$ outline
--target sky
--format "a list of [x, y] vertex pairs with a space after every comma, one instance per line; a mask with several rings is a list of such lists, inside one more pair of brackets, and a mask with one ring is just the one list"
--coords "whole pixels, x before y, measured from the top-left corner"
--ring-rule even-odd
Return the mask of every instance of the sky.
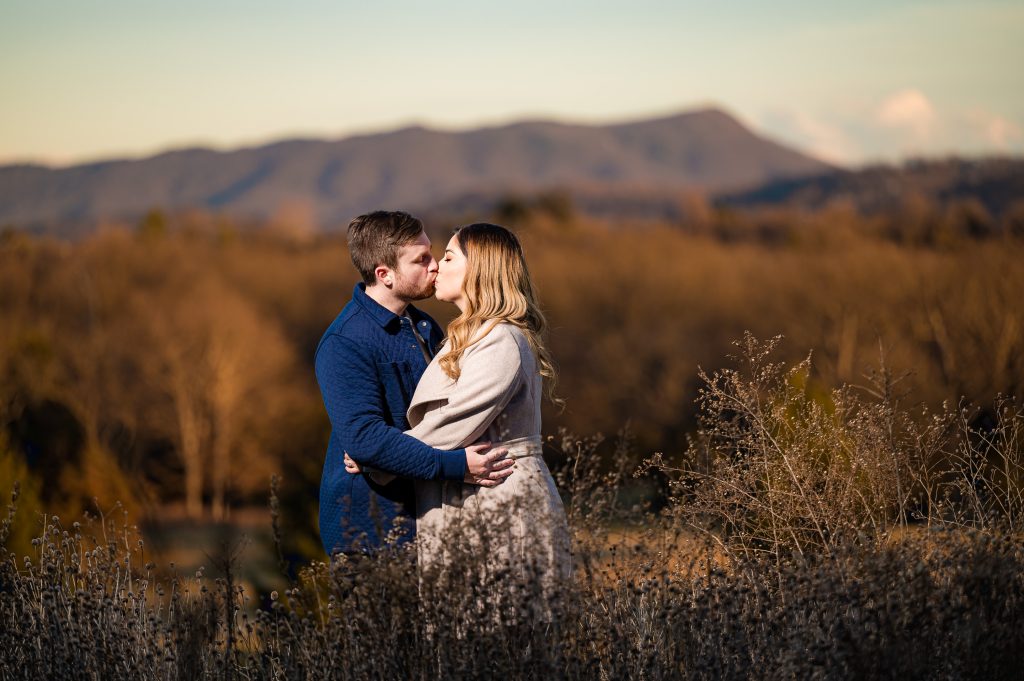
[[227, 149], [298, 137], [336, 138], [417, 124], [453, 131], [538, 118], [590, 124], [639, 120], [712, 105], [725, 109], [757, 132], [832, 162], [848, 165], [945, 155], [1024, 154], [1024, 1], [992, 0], [727, 1], [563, 0], [389, 2], [224, 0], [0, 0], [0, 163], [29, 162], [63, 165], [109, 158], [139, 157], [189, 145]]

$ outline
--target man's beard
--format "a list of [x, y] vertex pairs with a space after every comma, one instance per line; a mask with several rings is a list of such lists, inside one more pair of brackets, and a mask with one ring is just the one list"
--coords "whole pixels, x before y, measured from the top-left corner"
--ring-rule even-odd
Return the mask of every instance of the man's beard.
[[435, 289], [435, 285], [433, 281], [429, 282], [423, 287], [418, 289], [413, 287], [403, 280], [398, 282], [395, 290], [395, 294], [404, 300], [411, 301], [423, 300], [429, 298], [434, 295]]

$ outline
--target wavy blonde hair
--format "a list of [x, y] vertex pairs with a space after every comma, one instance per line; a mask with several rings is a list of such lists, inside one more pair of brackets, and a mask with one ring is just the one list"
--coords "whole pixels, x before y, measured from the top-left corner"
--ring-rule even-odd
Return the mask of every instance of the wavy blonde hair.
[[487, 335], [498, 323], [505, 322], [520, 328], [530, 344], [546, 387], [545, 393], [552, 402], [560, 406], [565, 403], [555, 395], [556, 371], [543, 339], [547, 324], [537, 302], [521, 244], [516, 236], [506, 228], [488, 223], [475, 223], [456, 229], [456, 242], [468, 261], [462, 288], [465, 299], [465, 310], [449, 324], [447, 331], [449, 350], [438, 362], [450, 379], [457, 380], [461, 372], [459, 364], [464, 351]]

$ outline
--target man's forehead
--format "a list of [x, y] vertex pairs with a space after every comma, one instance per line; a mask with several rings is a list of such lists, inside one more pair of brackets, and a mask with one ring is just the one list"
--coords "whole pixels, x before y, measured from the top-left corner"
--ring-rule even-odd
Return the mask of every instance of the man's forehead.
[[399, 252], [401, 256], [417, 256], [430, 251], [431, 243], [429, 239], [425, 234], [421, 234], [419, 238], [402, 246]]

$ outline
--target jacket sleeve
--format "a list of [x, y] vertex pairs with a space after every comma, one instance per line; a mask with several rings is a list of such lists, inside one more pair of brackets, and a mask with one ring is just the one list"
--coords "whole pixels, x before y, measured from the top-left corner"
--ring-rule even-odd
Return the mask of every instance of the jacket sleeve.
[[377, 377], [375, 361], [370, 354], [348, 339], [332, 334], [324, 339], [316, 353], [315, 372], [332, 427], [346, 451], [358, 463], [406, 477], [428, 480], [442, 479], [463, 480], [466, 472], [465, 450], [447, 451], [433, 448], [389, 425], [385, 419], [382, 390]]
[[514, 336], [505, 329], [497, 327], [475, 344], [466, 349], [460, 361], [460, 376], [451, 390], [444, 395], [448, 403], [437, 409], [430, 410], [416, 426], [406, 432], [416, 438], [440, 447], [464, 447], [477, 441], [508, 404], [521, 384], [522, 359], [519, 345]]

